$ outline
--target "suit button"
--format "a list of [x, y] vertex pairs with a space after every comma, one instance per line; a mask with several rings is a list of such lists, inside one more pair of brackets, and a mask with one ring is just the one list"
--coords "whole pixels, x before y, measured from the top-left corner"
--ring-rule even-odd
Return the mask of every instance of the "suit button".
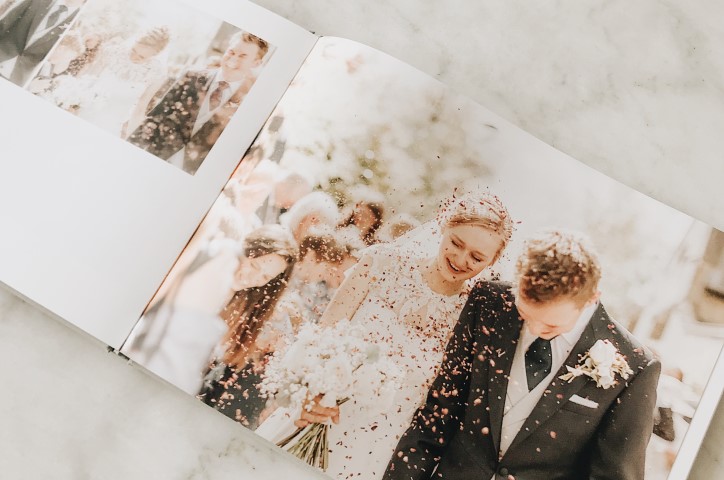
[[508, 469], [504, 467], [501, 467], [498, 472], [500, 476], [507, 476], [509, 473]]

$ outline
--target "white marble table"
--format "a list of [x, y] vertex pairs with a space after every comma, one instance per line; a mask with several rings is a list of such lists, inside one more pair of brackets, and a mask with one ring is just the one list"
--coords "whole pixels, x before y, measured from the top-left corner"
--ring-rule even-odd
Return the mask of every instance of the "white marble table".
[[[341, 36], [361, 41], [417, 66], [557, 148], [614, 177], [719, 228], [724, 229], [724, 159], [724, 56], [722, 52], [724, 3], [708, 0], [684, 3], [657, 0], [592, 2], [565, 0], [545, 2], [476, 1], [364, 0], [340, 2], [329, 0], [262, 0], [258, 3], [319, 34]], [[2, 478], [103, 479], [235, 479], [322, 478], [310, 469], [300, 468], [283, 455], [270, 450], [242, 428], [192, 398], [128, 365], [120, 358], [106, 352], [105, 346], [0, 290], [0, 370], [4, 386], [0, 401], [0, 470]], [[724, 413], [719, 409], [690, 478], [724, 478], [721, 448]]]

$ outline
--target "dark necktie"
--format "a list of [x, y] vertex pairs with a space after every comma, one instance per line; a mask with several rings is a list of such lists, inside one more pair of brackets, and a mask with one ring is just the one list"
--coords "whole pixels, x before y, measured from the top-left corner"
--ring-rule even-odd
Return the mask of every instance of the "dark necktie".
[[534, 389], [551, 371], [552, 365], [552, 356], [551, 341], [539, 337], [529, 347], [525, 355], [526, 374], [529, 391]]
[[222, 99], [225, 92], [229, 87], [229, 83], [224, 81], [219, 81], [216, 87], [210, 96], [209, 107], [212, 111], [218, 108], [221, 104]]
[[48, 17], [45, 28], [49, 28], [57, 23], [60, 18], [68, 9], [68, 7], [64, 5], [59, 5]]

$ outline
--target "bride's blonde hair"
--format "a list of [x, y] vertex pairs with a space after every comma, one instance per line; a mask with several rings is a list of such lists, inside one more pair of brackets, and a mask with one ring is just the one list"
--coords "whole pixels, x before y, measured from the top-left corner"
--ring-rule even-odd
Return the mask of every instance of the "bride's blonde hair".
[[498, 260], [512, 236], [514, 229], [514, 223], [510, 216], [506, 207], [498, 197], [488, 192], [471, 192], [460, 194], [456, 191], [452, 196], [443, 203], [437, 217], [437, 221], [441, 228], [463, 225], [473, 225], [482, 227], [498, 234], [501, 240], [501, 245], [496, 254], [492, 263]]

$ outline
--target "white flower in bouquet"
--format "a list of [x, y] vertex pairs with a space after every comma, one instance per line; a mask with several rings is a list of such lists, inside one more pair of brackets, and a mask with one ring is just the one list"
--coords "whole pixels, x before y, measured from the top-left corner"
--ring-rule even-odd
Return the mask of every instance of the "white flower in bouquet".
[[261, 388], [266, 395], [275, 397], [279, 403], [292, 409], [300, 408], [311, 398], [321, 395], [325, 395], [325, 403], [332, 405], [350, 396], [352, 372], [366, 361], [366, 345], [360, 330], [350, 325], [349, 321], [343, 320], [328, 329], [312, 323], [307, 323], [301, 326], [295, 341], [286, 350], [276, 351], [266, 368]]
[[53, 88], [48, 94], [49, 99], [54, 102], [57, 106], [67, 110], [78, 109], [90, 104], [105, 101], [93, 92], [93, 82], [91, 78], [85, 77], [75, 77], [68, 75], [63, 75], [55, 78]]
[[337, 405], [337, 401], [349, 395], [349, 392], [352, 386], [352, 378], [353, 370], [350, 363], [341, 358], [333, 358], [325, 363], [321, 373], [324, 379], [320, 384], [323, 384], [324, 396], [320, 404], [326, 407], [332, 407]]
[[[274, 397], [279, 404], [294, 410], [303, 408], [312, 409], [311, 400], [318, 398], [320, 406], [329, 407], [339, 406], [351, 398], [359, 405], [368, 410], [383, 411], [391, 405], [392, 399], [399, 386], [401, 374], [394, 363], [376, 346], [366, 344], [362, 331], [347, 320], [341, 320], [332, 327], [326, 328], [307, 322], [300, 329], [296, 340], [286, 350], [275, 352], [267, 366], [261, 384], [261, 391], [268, 396]], [[328, 424], [317, 424], [298, 429], [295, 433], [278, 443], [282, 447], [288, 447], [288, 451], [311, 465], [326, 469], [328, 452], [327, 439]]]
[[379, 357], [376, 361], [362, 364], [355, 373], [352, 390], [355, 403], [371, 415], [388, 411], [391, 407], [402, 377], [402, 373], [395, 363], [385, 357]]

